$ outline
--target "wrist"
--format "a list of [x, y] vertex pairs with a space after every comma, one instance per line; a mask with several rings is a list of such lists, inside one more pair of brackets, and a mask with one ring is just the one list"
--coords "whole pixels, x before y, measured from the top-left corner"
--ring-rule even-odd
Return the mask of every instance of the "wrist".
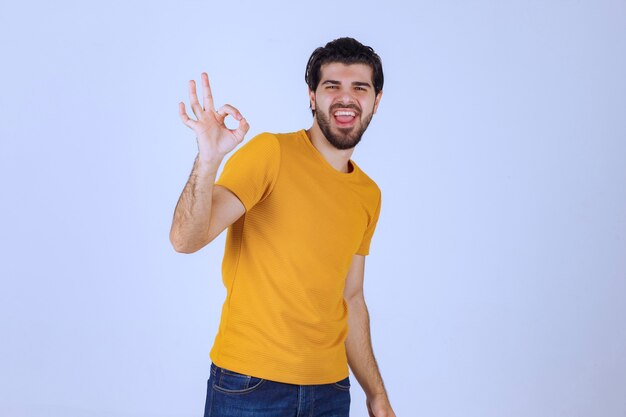
[[215, 156], [202, 156], [198, 153], [197, 160], [197, 170], [199, 174], [207, 175], [210, 174], [216, 175], [217, 172], [222, 161], [223, 157]]
[[368, 401], [382, 401], [389, 402], [389, 400], [386, 392], [382, 391], [381, 391], [365, 395], [367, 396]]

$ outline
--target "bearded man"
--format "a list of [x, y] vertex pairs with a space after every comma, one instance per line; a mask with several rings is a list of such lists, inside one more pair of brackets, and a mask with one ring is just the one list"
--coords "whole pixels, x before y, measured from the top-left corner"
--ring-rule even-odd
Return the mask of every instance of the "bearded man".
[[[289, 133], [262, 133], [249, 140], [228, 159], [218, 180], [217, 172], [225, 156], [241, 143], [250, 126], [235, 107], [227, 104], [215, 110], [207, 73], [202, 74], [203, 106], [199, 104], [194, 80], [189, 82], [190, 102], [197, 121], [187, 115], [184, 103], [179, 104], [180, 119], [197, 135], [198, 153], [191, 174], [175, 209], [170, 238], [175, 251], [185, 253], [196, 252], [213, 240], [228, 227], [222, 270], [222, 280], [227, 292], [222, 308], [220, 325], [210, 354], [211, 362], [204, 417], [241, 417], [348, 416], [350, 407], [350, 369], [364, 390], [370, 417], [395, 417], [372, 350], [368, 314], [363, 292], [364, 266], [381, 209], [381, 191], [350, 157], [377, 110], [382, 96], [383, 76], [381, 60], [374, 50], [351, 38], [340, 38], [316, 49], [309, 59], [305, 73], [313, 122], [311, 128]], [[229, 129], [223, 122], [229, 115], [238, 121], [237, 129]]]

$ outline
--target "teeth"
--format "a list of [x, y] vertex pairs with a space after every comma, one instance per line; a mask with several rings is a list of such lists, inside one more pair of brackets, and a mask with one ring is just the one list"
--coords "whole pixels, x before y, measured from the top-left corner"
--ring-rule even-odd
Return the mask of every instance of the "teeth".
[[334, 113], [336, 114], [334, 115], [339, 116], [350, 116], [355, 117], [355, 113], [350, 111], [338, 111]]

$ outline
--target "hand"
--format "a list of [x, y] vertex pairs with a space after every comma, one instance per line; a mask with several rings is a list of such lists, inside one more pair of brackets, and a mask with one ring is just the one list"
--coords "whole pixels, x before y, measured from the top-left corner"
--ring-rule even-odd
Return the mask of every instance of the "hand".
[[[190, 105], [198, 121], [192, 119], [186, 114], [184, 102], [179, 102], [179, 115], [184, 124], [193, 130], [197, 137], [199, 153], [199, 158], [206, 161], [215, 160], [220, 160], [240, 143], [249, 129], [249, 124], [236, 108], [227, 104], [215, 111], [207, 73], [202, 73], [203, 107], [199, 104], [194, 80], [189, 80]], [[228, 129], [224, 123], [225, 118], [230, 115], [240, 122], [237, 129]]]
[[367, 398], [366, 403], [368, 410], [369, 417], [396, 417], [395, 412], [394, 412], [386, 395], [379, 395], [371, 398]]

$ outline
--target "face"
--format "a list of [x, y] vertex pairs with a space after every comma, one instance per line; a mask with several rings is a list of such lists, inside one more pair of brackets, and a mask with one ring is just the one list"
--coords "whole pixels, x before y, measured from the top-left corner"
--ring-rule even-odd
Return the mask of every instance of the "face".
[[321, 66], [321, 79], [315, 92], [309, 91], [311, 107], [315, 112], [315, 120], [328, 141], [337, 149], [349, 149], [355, 147], [359, 142], [377, 109], [382, 94], [382, 90], [376, 96], [373, 85], [373, 76], [371, 66], [364, 64], [354, 64], [330, 63]]

